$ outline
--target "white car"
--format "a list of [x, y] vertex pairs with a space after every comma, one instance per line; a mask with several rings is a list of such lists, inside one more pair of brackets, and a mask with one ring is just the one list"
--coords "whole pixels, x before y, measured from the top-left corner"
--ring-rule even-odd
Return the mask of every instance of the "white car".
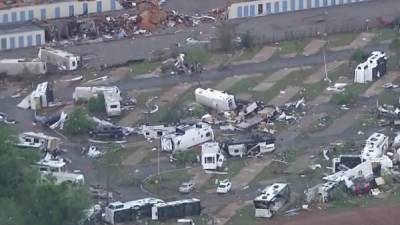
[[232, 183], [228, 180], [227, 179], [222, 181], [221, 181], [218, 186], [217, 189], [217, 193], [222, 194], [228, 193], [231, 189], [232, 187]]
[[190, 193], [193, 189], [194, 191], [195, 186], [193, 182], [191, 181], [187, 182], [185, 182], [180, 185], [179, 190], [180, 193]]

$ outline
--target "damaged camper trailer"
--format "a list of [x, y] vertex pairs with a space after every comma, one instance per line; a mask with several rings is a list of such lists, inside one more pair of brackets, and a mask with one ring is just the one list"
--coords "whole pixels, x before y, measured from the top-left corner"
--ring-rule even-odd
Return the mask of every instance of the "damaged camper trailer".
[[385, 52], [381, 51], [375, 51], [370, 54], [372, 55], [365, 61], [366, 62], [361, 63], [356, 67], [355, 72], [354, 82], [357, 83], [366, 83], [372, 81], [374, 81], [380, 78], [386, 74], [387, 70], [387, 65], [388, 59]]
[[21, 76], [25, 77], [28, 75], [41, 75], [46, 74], [47, 70], [47, 68], [46, 63], [41, 61], [37, 59], [30, 60], [24, 59], [4, 59], [0, 60], [0, 74], [3, 73], [7, 75], [8, 76]]
[[112, 225], [126, 222], [131, 221], [135, 221], [139, 219], [148, 218], [152, 217], [152, 208], [154, 204], [161, 203], [164, 201], [156, 198], [146, 198], [123, 203], [118, 201], [111, 203], [105, 208], [105, 222]]
[[388, 148], [389, 146], [389, 140], [388, 136], [385, 135], [380, 133], [373, 133], [366, 141], [365, 147], [363, 149], [361, 154], [363, 159], [365, 160], [369, 159], [378, 158], [382, 156]]
[[207, 89], [197, 88], [195, 91], [195, 99], [198, 103], [218, 111], [230, 111], [236, 109], [236, 106], [235, 97], [224, 92], [212, 89]]
[[52, 102], [54, 102], [54, 94], [52, 84], [48, 82], [42, 82], [44, 83], [39, 83], [34, 91], [33, 91], [20, 102], [17, 106], [20, 108], [26, 109], [39, 110], [43, 108], [49, 107]]
[[164, 151], [170, 151], [168, 152], [177, 151], [183, 151], [188, 149], [192, 147], [214, 139], [214, 134], [212, 128], [208, 125], [204, 123], [201, 123], [193, 125], [188, 125], [177, 127], [174, 133], [169, 134], [165, 135], [161, 138], [161, 149]]
[[25, 132], [18, 135], [18, 142], [16, 145], [20, 147], [33, 148], [38, 148], [46, 151], [51, 152], [58, 149], [61, 142], [62, 141], [58, 138], [46, 135], [42, 133], [29, 132]]
[[219, 143], [215, 142], [207, 142], [202, 145], [201, 152], [201, 162], [204, 170], [214, 170], [223, 166], [224, 158], [225, 158], [223, 154], [220, 149]]
[[253, 202], [255, 209], [255, 217], [259, 217], [270, 218], [281, 208], [290, 200], [290, 189], [288, 184], [282, 183], [275, 183], [264, 190], [261, 195], [255, 198]]
[[233, 139], [226, 141], [222, 144], [222, 149], [227, 152], [229, 156], [235, 157], [239, 156], [242, 157], [245, 155], [254, 156], [260, 154], [271, 152], [275, 150], [275, 138], [271, 134], [268, 133], [264, 134], [254, 134], [249, 137], [240, 139]]
[[161, 125], [157, 125], [153, 126], [143, 125], [141, 128], [141, 134], [147, 139], [158, 139], [165, 135], [172, 133], [176, 131], [176, 128], [172, 126]]
[[187, 199], [169, 202], [158, 203], [152, 206], [152, 220], [159, 220], [176, 219], [194, 216], [200, 215], [202, 209], [200, 200], [195, 198], [191, 198], [193, 199]]
[[114, 86], [107, 87], [105, 86], [101, 86], [97, 87], [76, 87], [73, 93], [73, 97], [74, 101], [87, 101], [91, 98], [96, 97], [98, 97], [99, 94], [103, 94], [105, 103], [105, 109], [107, 113], [108, 116], [117, 116], [121, 114], [121, 99], [122, 101], [121, 93], [118, 87]]
[[60, 70], [64, 70], [71, 71], [78, 69], [81, 65], [81, 57], [68, 52], [56, 49], [50, 48], [40, 48], [39, 53], [38, 51], [38, 56], [41, 61], [55, 66]]

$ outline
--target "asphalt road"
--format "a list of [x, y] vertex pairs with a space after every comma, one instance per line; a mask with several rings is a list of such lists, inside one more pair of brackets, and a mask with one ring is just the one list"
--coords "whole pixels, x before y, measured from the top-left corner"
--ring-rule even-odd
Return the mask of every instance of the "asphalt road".
[[[340, 30], [342, 27], [358, 25], [357, 26], [365, 25], [365, 20], [370, 18], [370, 24], [373, 25], [377, 16], [382, 16], [385, 18], [394, 18], [400, 15], [400, 1], [396, 0], [372, 0], [369, 2], [359, 3], [321, 9], [314, 9], [282, 14], [273, 15], [254, 18], [242, 19], [233, 21], [237, 26], [238, 33], [249, 30], [255, 35], [266, 38], [279, 37], [290, 31], [295, 33], [298, 31], [305, 32], [319, 30], [323, 31], [326, 27], [329, 30]], [[215, 25], [206, 23], [197, 27], [189, 28], [176, 33], [172, 33], [134, 39], [135, 40], [128, 39], [99, 43], [88, 44], [64, 47], [66, 50], [76, 54], [83, 55], [96, 56], [90, 61], [89, 66], [97, 67], [105, 64], [109, 65], [126, 63], [129, 59], [139, 59], [148, 58], [153, 51], [163, 49], [169, 48], [177, 43], [183, 43], [187, 37], [195, 37], [201, 40], [208, 40], [215, 36]], [[33, 57], [37, 55], [37, 50], [32, 48], [1, 52], [0, 58], [20, 58]], [[192, 4], [181, 4], [182, 0], [170, 0], [174, 7], [188, 7], [193, 11], [197, 8], [195, 1], [191, 0]], [[321, 18], [326, 19], [323, 23], [318, 22]], [[220, 4], [224, 4], [222, 0], [219, 0]]]

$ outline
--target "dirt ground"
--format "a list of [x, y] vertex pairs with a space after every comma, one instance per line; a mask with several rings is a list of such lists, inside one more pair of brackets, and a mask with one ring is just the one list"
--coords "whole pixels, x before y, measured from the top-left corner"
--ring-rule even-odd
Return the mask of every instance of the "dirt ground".
[[[296, 68], [288, 68], [276, 71], [269, 76], [259, 84], [252, 89], [255, 91], [261, 92], [266, 91], [270, 88], [275, 85], [276, 82], [283, 79], [287, 76], [292, 72], [301, 69], [298, 67], [294, 67]], [[303, 67], [303, 69], [307, 69], [312, 67]]]
[[384, 205], [368, 208], [362, 208], [344, 211], [336, 213], [331, 213], [324, 211], [319, 211], [315, 210], [310, 212], [302, 213], [298, 216], [292, 217], [288, 220], [287, 218], [279, 218], [259, 223], [259, 224], [272, 225], [335, 225], [339, 224], [348, 225], [398, 225], [400, 220], [400, 214], [398, 213], [400, 210], [400, 204], [393, 204], [391, 205]]
[[331, 50], [336, 51], [338, 51], [348, 49], [356, 49], [364, 47], [370, 42], [372, 41], [376, 34], [363, 32], [364, 33], [362, 33], [348, 45], [331, 48]]
[[303, 55], [307, 55], [305, 56], [311, 55], [316, 53], [325, 45], [326, 41], [317, 39], [314, 39], [304, 48]]
[[[325, 76], [325, 67], [323, 66], [321, 66], [318, 70], [309, 76], [308, 77], [304, 82], [306, 84], [312, 84], [317, 83], [322, 80]], [[327, 64], [327, 72], [329, 72], [337, 68], [341, 65], [345, 63], [345, 61], [336, 61]]]
[[151, 148], [151, 147], [148, 142], [142, 141], [141, 142], [133, 143], [128, 145], [127, 148], [131, 148], [136, 150], [135, 151], [124, 159], [121, 164], [124, 165], [135, 165], [139, 163], [150, 154]]
[[269, 59], [270, 59], [277, 49], [276, 47], [264, 46], [252, 59], [252, 61], [256, 62], [260, 62], [267, 61]]
[[264, 158], [262, 159], [254, 159], [254, 161], [251, 161], [248, 166], [244, 167], [241, 171], [232, 178], [232, 187], [233, 189], [237, 189], [242, 188], [248, 185], [265, 167], [269, 165], [272, 161], [270, 158]]
[[239, 202], [234, 202], [230, 204], [229, 204], [216, 214], [216, 221], [218, 225], [223, 225], [229, 221], [236, 213], [236, 211], [252, 203], [252, 201], [240, 201], [242, 202], [237, 201]]
[[375, 96], [381, 94], [384, 90], [384, 89], [383, 85], [386, 83], [390, 83], [394, 81], [399, 77], [400, 73], [398, 72], [390, 72], [382, 78], [373, 83], [362, 95], [362, 97], [370, 97]]
[[274, 105], [278, 105], [278, 106], [282, 105], [286, 103], [298, 93], [301, 89], [300, 87], [292, 86], [288, 86], [283, 92], [272, 99], [269, 103], [270, 104]]
[[245, 79], [257, 77], [264, 75], [260, 73], [253, 73], [255, 74], [237, 75], [228, 77], [223, 80], [216, 85], [215, 88], [217, 90], [225, 91], [232, 87], [237, 82], [243, 79]]

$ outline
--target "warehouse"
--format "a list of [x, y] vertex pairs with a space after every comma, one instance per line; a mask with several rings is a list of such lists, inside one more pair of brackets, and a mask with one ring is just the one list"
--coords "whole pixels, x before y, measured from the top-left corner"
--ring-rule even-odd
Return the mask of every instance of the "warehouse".
[[243, 2], [235, 3], [231, 4], [228, 10], [228, 19], [232, 19], [248, 17], [263, 16], [271, 14], [302, 10], [314, 8], [328, 7], [338, 5], [342, 5], [346, 4], [367, 1], [369, 0], [257, 0], [259, 1]]
[[117, 0], [106, 0], [88, 1], [66, 0], [44, 0], [37, 4], [33, 1], [19, 0], [14, 1], [10, 1], [10, 4], [0, 3], [0, 24], [5, 23], [14, 23], [20, 21], [27, 21], [35, 19], [42, 20], [69, 17], [94, 13], [100, 13], [108, 11], [117, 10], [122, 8]]
[[7, 25], [0, 25], [0, 51], [5, 50], [19, 48], [37, 46], [39, 46], [45, 43], [45, 33], [43, 29], [36, 25], [31, 23], [24, 23], [17, 26], [9, 24]]

